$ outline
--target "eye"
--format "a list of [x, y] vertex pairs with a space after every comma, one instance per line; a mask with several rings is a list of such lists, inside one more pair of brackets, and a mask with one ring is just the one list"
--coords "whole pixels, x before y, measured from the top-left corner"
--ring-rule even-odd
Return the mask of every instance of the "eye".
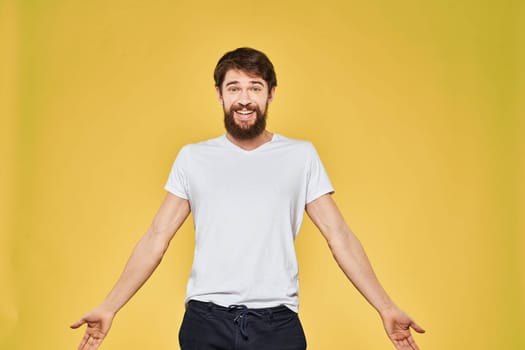
[[252, 86], [251, 89], [254, 92], [258, 93], [262, 91], [262, 87], [258, 85], [254, 85], [256, 86]]
[[230, 92], [234, 93], [239, 91], [240, 89], [238, 87], [234, 86], [229, 86], [227, 89], [228, 92]]

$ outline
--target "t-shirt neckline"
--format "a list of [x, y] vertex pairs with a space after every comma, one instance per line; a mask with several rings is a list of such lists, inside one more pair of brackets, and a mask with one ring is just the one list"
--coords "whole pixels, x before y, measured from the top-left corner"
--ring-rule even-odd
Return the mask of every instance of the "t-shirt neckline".
[[259, 150], [264, 148], [268, 145], [274, 142], [279, 138], [279, 134], [275, 133], [272, 133], [272, 138], [268, 141], [262, 144], [256, 148], [251, 150], [246, 150], [232, 142], [227, 136], [225, 133], [222, 137], [225, 143], [231, 147], [241, 152], [250, 154], [259, 151]]

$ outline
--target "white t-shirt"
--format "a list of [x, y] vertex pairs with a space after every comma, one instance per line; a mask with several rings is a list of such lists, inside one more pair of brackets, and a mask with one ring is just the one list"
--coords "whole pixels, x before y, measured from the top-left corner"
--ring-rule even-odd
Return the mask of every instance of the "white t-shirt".
[[191, 299], [215, 303], [224, 306], [243, 304], [251, 308], [274, 307], [282, 304], [297, 312], [298, 308], [298, 268], [294, 245], [294, 240], [300, 228], [306, 204], [334, 190], [314, 146], [310, 142], [290, 139], [274, 133], [272, 140], [251, 151], [246, 151], [229, 141], [225, 135], [203, 142], [184, 146], [180, 151], [172, 167], [165, 189], [179, 197], [189, 200], [195, 227], [195, 246], [193, 266], [187, 287], [186, 302]]

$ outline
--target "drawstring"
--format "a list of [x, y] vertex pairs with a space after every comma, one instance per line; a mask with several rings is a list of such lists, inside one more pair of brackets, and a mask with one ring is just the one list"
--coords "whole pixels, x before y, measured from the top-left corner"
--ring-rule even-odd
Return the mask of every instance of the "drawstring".
[[246, 305], [230, 305], [229, 307], [230, 311], [236, 310], [240, 310], [239, 314], [234, 318], [234, 323], [238, 325], [239, 325], [240, 332], [244, 339], [248, 339], [247, 326], [248, 315], [252, 315], [260, 317], [264, 315], [251, 309], [248, 309]]

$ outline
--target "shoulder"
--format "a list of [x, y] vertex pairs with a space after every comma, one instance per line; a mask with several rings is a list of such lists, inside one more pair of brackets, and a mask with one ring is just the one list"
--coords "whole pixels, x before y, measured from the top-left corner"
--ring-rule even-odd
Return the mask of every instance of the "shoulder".
[[277, 133], [275, 133], [274, 136], [274, 142], [279, 143], [283, 145], [287, 145], [302, 148], [300, 147], [306, 148], [311, 147], [314, 145], [309, 141], [307, 140], [290, 138]]
[[184, 145], [179, 152], [188, 154], [189, 153], [197, 153], [213, 148], [224, 147], [224, 141], [225, 137], [226, 136], [222, 135], [217, 137], [188, 144]]
[[221, 136], [214, 138], [187, 144], [180, 148], [177, 157], [180, 164], [183, 164], [187, 167], [191, 167], [198, 164], [209, 162], [220, 161], [229, 156], [229, 148], [225, 141], [225, 136]]
[[279, 134], [275, 134], [275, 141], [276, 145], [287, 148], [296, 150], [302, 152], [306, 154], [317, 153], [314, 145], [311, 141], [300, 139], [295, 139], [284, 136]]

